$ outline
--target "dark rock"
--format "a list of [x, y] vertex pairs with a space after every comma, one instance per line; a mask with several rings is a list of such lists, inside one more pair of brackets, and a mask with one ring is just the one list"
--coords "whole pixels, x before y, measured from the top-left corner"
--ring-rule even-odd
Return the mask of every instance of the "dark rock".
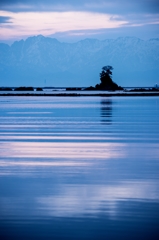
[[0, 91], [12, 91], [12, 88], [6, 87], [2, 87], [1, 86]]
[[82, 89], [83, 88], [75, 87], [69, 87], [65, 89], [67, 90], [65, 91], [81, 91]]
[[96, 90], [96, 88], [92, 86], [86, 88], [83, 90], [87, 91]]
[[43, 91], [43, 89], [39, 87], [35, 89], [37, 90], [35, 91]]
[[15, 88], [14, 91], [34, 91], [34, 88], [32, 87], [17, 87], [19, 88]]

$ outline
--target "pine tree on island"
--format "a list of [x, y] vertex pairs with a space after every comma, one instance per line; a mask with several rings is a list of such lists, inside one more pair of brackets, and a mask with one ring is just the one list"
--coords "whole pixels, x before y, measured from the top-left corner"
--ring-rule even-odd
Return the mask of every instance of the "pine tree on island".
[[101, 83], [96, 85], [95, 88], [95, 89], [100, 90], [123, 90], [123, 88], [117, 85], [112, 79], [112, 73], [113, 67], [108, 65], [109, 66], [104, 66], [102, 69], [101, 73], [100, 74], [100, 79]]
[[101, 83], [96, 85], [95, 87], [89, 86], [91, 87], [89, 87], [84, 90], [108, 90], [112, 91], [119, 90], [123, 90], [123, 88], [122, 87], [117, 85], [112, 79], [112, 73], [113, 67], [108, 65], [109, 66], [104, 66], [102, 69], [102, 70], [100, 74], [100, 79]]

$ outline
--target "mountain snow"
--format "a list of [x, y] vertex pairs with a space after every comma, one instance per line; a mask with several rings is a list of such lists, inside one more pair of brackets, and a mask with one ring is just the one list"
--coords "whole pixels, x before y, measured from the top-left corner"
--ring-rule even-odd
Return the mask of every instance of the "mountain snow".
[[154, 86], [155, 83], [159, 82], [159, 39], [142, 40], [134, 37], [129, 37], [113, 39], [107, 39], [103, 41], [95, 39], [87, 39], [74, 43], [66, 43], [60, 42], [54, 38], [50, 38], [40, 35], [38, 36], [30, 37], [25, 40], [17, 41], [10, 46], [6, 44], [0, 43], [0, 86], [46, 86], [61, 87], [78, 86], [76, 87], [95, 85], [100, 82], [99, 77], [102, 66], [109, 65], [113, 66], [113, 79], [118, 85], [125, 86]]

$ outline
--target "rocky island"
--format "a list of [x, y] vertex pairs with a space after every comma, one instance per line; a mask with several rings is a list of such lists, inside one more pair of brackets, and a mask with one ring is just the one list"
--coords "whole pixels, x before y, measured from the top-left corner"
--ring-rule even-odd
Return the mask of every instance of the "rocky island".
[[112, 79], [112, 73], [113, 67], [108, 65], [109, 66], [105, 66], [102, 68], [102, 72], [100, 74], [100, 82], [101, 80], [100, 84], [98, 84], [94, 87], [91, 86], [85, 89], [86, 90], [105, 90], [110, 91], [123, 90], [123, 88], [122, 87], [117, 85]]

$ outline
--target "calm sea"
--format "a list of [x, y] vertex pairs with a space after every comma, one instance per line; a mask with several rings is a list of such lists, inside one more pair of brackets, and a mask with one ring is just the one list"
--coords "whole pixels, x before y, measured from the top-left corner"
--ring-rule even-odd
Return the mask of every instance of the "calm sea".
[[0, 239], [34, 240], [39, 239], [67, 239], [71, 240], [94, 239], [141, 239], [159, 239], [159, 97], [114, 97], [108, 98], [94, 97], [20, 97], [0, 97]]

